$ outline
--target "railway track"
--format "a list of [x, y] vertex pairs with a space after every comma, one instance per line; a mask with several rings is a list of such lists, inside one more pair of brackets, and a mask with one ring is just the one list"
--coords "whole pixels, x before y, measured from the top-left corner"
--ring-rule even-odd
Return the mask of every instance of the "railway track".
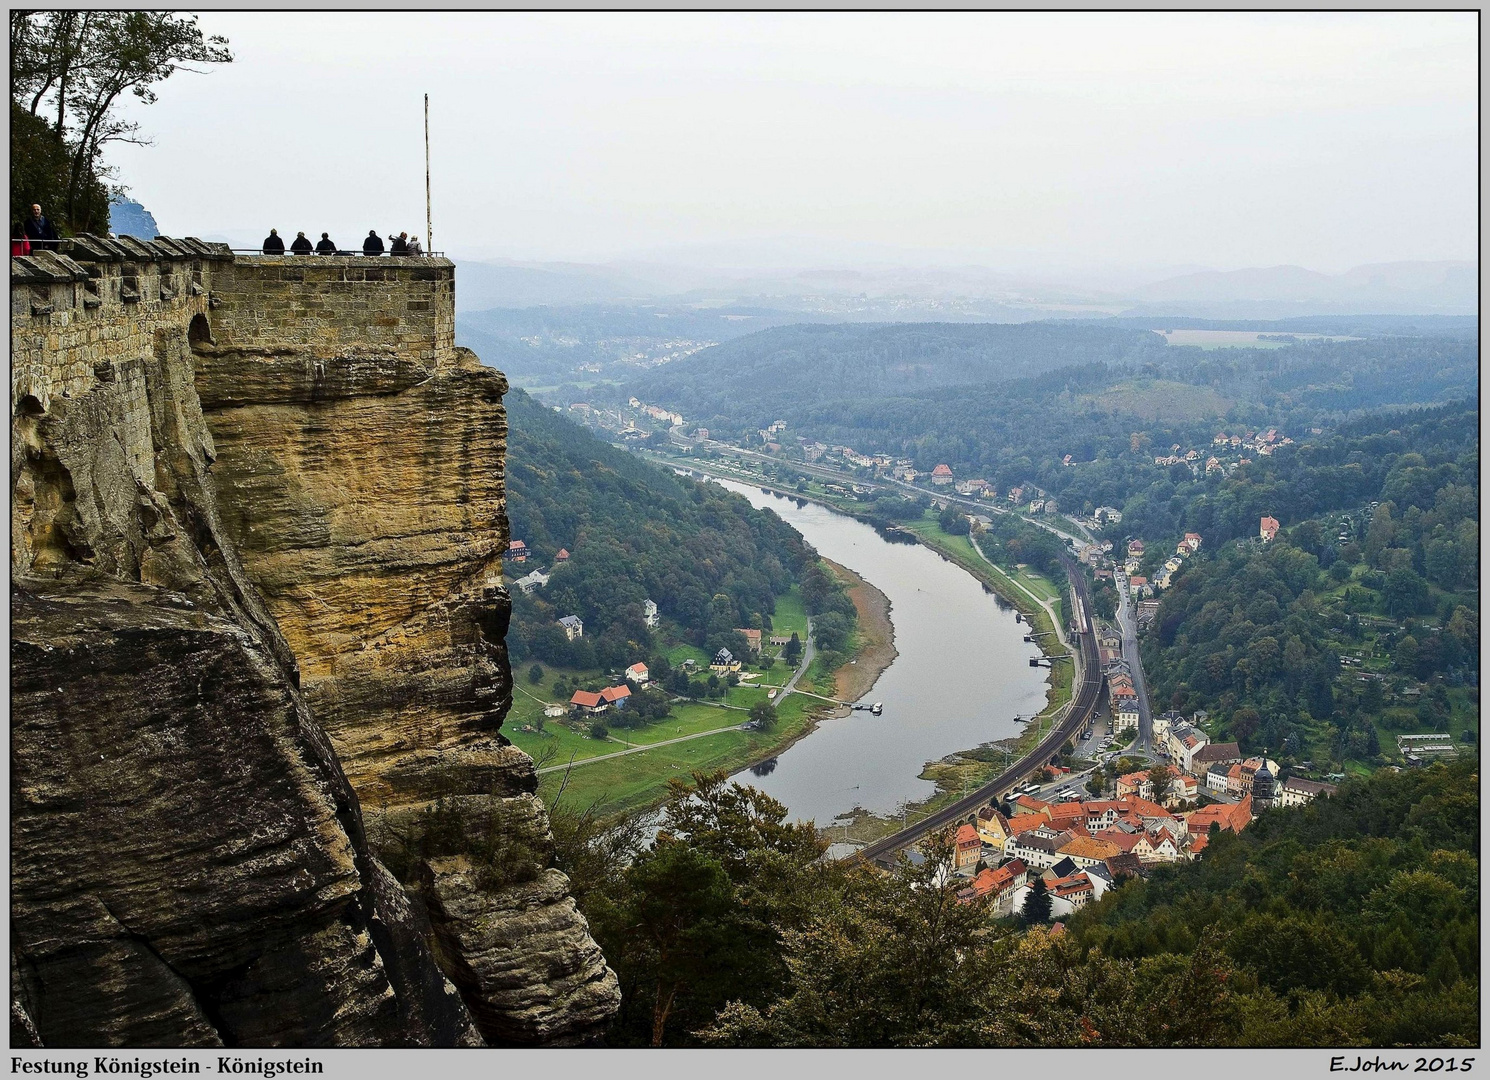
[[1034, 749], [988, 783], [954, 803], [937, 811], [914, 825], [865, 846], [849, 857], [865, 859], [884, 866], [892, 865], [896, 852], [911, 846], [924, 837], [948, 826], [972, 820], [979, 809], [997, 801], [1058, 755], [1063, 744], [1089, 724], [1100, 694], [1102, 677], [1091, 618], [1091, 599], [1084, 576], [1073, 558], [1062, 556], [1074, 593], [1080, 665], [1080, 683], [1067, 711], [1048, 736]]

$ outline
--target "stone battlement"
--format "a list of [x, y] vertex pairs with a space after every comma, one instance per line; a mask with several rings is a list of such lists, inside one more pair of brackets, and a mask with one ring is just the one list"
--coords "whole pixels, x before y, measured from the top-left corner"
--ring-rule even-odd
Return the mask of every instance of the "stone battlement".
[[146, 240], [81, 236], [64, 241], [57, 249], [11, 259], [12, 407], [49, 410], [52, 396], [76, 397], [110, 375], [113, 365], [153, 350], [156, 330], [189, 330], [193, 341], [209, 341], [220, 350], [284, 351], [326, 357], [362, 352], [388, 353], [431, 369], [454, 361], [454, 263], [434, 257], [290, 256], [235, 255], [227, 246], [191, 238]]

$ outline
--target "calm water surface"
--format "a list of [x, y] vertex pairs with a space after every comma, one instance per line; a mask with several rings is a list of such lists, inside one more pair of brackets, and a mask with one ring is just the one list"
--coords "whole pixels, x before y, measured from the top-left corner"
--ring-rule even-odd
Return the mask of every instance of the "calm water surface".
[[934, 785], [917, 777], [928, 761], [1020, 732], [1012, 717], [1036, 712], [1044, 706], [1047, 670], [1027, 665], [1038, 649], [1022, 640], [1026, 627], [1015, 622], [1014, 613], [970, 575], [922, 545], [890, 544], [867, 525], [814, 503], [804, 503], [735, 482], [715, 481], [761, 508], [770, 508], [798, 530], [822, 555], [856, 571], [889, 597], [897, 657], [862, 700], [884, 702], [883, 716], [860, 712], [825, 722], [770, 763], [738, 776], [783, 802], [797, 818], [825, 824], [858, 806], [881, 814], [934, 793]]

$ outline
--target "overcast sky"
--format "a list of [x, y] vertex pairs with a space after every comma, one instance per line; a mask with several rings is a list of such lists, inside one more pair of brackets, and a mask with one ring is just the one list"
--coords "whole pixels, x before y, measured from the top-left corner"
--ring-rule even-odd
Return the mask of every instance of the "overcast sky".
[[111, 148], [108, 158], [168, 235], [262, 236], [270, 225], [354, 245], [371, 228], [424, 233], [422, 94], [430, 93], [435, 247], [471, 257], [594, 261], [637, 256], [743, 262], [977, 262], [1018, 272], [1059, 267], [1240, 267], [1294, 263], [1331, 273], [1372, 261], [1477, 258], [1477, 28], [1474, 14], [297, 14], [207, 13], [202, 28], [228, 37], [236, 62], [205, 75], [179, 73], [161, 87], [159, 103], [132, 110], [155, 145]]

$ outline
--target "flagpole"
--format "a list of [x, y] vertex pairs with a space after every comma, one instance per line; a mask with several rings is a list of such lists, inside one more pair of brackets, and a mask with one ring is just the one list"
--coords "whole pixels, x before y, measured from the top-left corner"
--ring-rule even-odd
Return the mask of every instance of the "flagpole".
[[428, 95], [427, 92], [424, 96], [424, 116], [426, 163], [426, 250], [433, 254], [434, 248], [432, 236], [430, 197], [430, 162], [429, 139], [429, 106]]

